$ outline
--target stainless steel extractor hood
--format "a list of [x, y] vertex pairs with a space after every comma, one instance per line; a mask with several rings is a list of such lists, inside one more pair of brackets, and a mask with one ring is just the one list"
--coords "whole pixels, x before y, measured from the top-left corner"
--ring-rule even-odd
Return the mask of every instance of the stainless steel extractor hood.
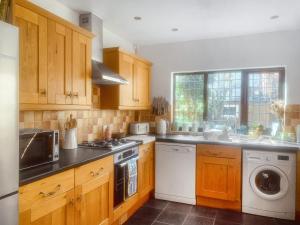
[[118, 74], [114, 72], [107, 67], [102, 63], [94, 60], [92, 60], [92, 72], [93, 84], [100, 85], [113, 85], [128, 84], [128, 81], [126, 80]]

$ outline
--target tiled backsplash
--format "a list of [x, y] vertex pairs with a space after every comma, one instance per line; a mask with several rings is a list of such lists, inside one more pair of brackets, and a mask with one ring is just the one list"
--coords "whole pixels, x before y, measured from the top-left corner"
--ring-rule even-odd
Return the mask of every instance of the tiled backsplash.
[[79, 144], [83, 141], [90, 141], [103, 137], [103, 126], [108, 125], [112, 125], [113, 129], [113, 132], [118, 132], [125, 125], [125, 132], [129, 131], [128, 130], [129, 123], [135, 121], [135, 111], [104, 110], [99, 110], [100, 104], [100, 89], [94, 85], [92, 95], [92, 99], [93, 109], [85, 111], [28, 111], [20, 112], [19, 124], [20, 128], [31, 128], [52, 129], [56, 129], [60, 130], [61, 135], [60, 139], [63, 139], [64, 132], [64, 125], [66, 121], [70, 116], [70, 113], [77, 121], [77, 140]]
[[292, 133], [295, 133], [297, 124], [300, 124], [300, 105], [287, 105], [285, 111], [285, 131]]
[[103, 126], [112, 124], [114, 132], [119, 131], [122, 127], [124, 122], [125, 128], [127, 132], [129, 123], [134, 121], [135, 115], [134, 111], [103, 110], [98, 110], [94, 109], [89, 111], [28, 111], [20, 112], [20, 128], [31, 128], [54, 129], [59, 129], [62, 135], [61, 138], [63, 137], [64, 124], [71, 113], [76, 120], [77, 118], [78, 128], [77, 132], [78, 136], [78, 143], [88, 140], [90, 141], [102, 137], [103, 131]]

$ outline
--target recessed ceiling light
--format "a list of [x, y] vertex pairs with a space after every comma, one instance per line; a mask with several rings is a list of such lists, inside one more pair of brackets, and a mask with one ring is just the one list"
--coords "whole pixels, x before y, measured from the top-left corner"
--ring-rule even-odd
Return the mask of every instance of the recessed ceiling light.
[[135, 16], [134, 19], [135, 20], [139, 21], [140, 20], [143, 18], [139, 16]]
[[279, 15], [274, 15], [269, 18], [272, 20], [274, 20], [279, 18]]
[[180, 29], [177, 28], [172, 28], [171, 31], [176, 32]]

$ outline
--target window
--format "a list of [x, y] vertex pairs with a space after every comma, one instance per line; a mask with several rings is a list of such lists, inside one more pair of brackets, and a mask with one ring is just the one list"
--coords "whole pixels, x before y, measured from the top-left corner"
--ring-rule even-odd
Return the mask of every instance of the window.
[[240, 120], [240, 116], [241, 90], [241, 72], [239, 71], [233, 72], [220, 72], [208, 73], [208, 83], [207, 87], [208, 93], [208, 103], [207, 120], [216, 122], [221, 121], [229, 121], [234, 124]]
[[249, 78], [248, 91], [248, 125], [253, 126], [258, 125], [257, 123], [261, 124], [265, 127], [271, 127], [276, 118], [270, 112], [270, 102], [274, 101], [279, 99], [280, 93], [279, 94], [280, 72], [265, 72], [259, 73], [258, 71], [254, 73], [248, 73]]
[[177, 127], [188, 126], [190, 129], [196, 123], [201, 127], [202, 122], [206, 121], [223, 124], [225, 123], [233, 127], [238, 127], [242, 124], [248, 126], [255, 126], [261, 124], [267, 128], [271, 127], [273, 122], [277, 122], [275, 117], [270, 112], [270, 106], [272, 101], [276, 100], [283, 99], [284, 87], [284, 68], [272, 68], [268, 69], [256, 69], [246, 70], [224, 71], [216, 71], [192, 73], [174, 73], [174, 89], [173, 102], [174, 108], [173, 117]]
[[203, 120], [204, 104], [204, 74], [175, 74], [174, 79], [175, 88], [174, 89], [174, 121], [178, 126], [182, 126], [185, 124], [191, 125], [195, 121], [201, 122]]

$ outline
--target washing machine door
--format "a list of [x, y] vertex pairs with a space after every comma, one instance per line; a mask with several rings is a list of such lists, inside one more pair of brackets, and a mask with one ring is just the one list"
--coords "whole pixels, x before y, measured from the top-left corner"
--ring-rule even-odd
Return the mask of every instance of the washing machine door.
[[250, 178], [250, 183], [251, 187], [255, 194], [264, 199], [269, 200], [276, 200], [281, 198], [285, 196], [288, 191], [289, 183], [288, 179], [285, 173], [277, 167], [270, 165], [267, 165], [258, 167], [251, 173]]

